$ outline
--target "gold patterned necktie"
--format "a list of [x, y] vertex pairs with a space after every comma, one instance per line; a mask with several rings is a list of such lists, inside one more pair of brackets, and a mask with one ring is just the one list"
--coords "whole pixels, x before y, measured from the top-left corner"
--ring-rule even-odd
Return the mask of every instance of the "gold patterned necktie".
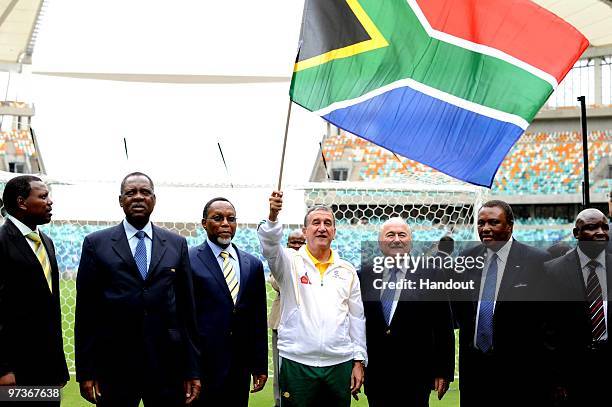
[[233, 267], [232, 263], [229, 258], [229, 252], [223, 250], [220, 254], [223, 259], [223, 274], [227, 285], [234, 303], [236, 303], [237, 297], [239, 290], [239, 282]]
[[25, 236], [34, 243], [35, 253], [42, 267], [46, 281], [51, 292], [52, 292], [51, 267], [49, 259], [47, 253], [40, 237], [36, 232], [30, 232]]

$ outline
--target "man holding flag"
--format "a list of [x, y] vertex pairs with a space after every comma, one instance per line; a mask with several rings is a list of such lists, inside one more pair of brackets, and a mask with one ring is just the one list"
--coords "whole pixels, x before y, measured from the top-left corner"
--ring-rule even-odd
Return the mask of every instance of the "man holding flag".
[[367, 360], [365, 330], [365, 320], [359, 280], [355, 268], [348, 262], [339, 258], [339, 254], [330, 248], [335, 235], [335, 219], [330, 207], [318, 205], [310, 208], [306, 213], [303, 230], [307, 243], [297, 251], [282, 246], [282, 225], [277, 219], [283, 203], [282, 192], [276, 190], [269, 199], [270, 207], [268, 219], [257, 229], [263, 253], [278, 284], [282, 295], [280, 324], [278, 328], [278, 347], [280, 358], [280, 391], [283, 406], [304, 407], [308, 406], [349, 407], [352, 393], [356, 399], [364, 380], [364, 366]]

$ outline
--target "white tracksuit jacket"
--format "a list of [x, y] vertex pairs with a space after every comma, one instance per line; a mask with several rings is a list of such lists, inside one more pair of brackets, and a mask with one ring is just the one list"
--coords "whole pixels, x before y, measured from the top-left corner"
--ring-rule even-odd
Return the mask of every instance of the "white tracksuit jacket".
[[334, 260], [321, 278], [319, 272], [306, 252], [304, 246], [297, 252], [281, 245], [283, 227], [280, 222], [272, 222], [268, 220], [259, 226], [258, 233], [263, 253], [280, 288], [281, 296], [281, 318], [278, 330], [278, 350], [281, 357], [306, 365], [319, 367], [330, 366], [351, 360], [367, 360], [365, 328], [365, 320], [358, 276], [354, 267], [349, 262], [339, 259], [338, 253], [334, 252]]

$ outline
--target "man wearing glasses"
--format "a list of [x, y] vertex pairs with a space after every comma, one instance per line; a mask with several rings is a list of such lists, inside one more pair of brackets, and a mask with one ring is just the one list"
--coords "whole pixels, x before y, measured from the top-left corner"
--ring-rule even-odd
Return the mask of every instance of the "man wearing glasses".
[[227, 198], [218, 197], [210, 200], [204, 207], [202, 225], [207, 234], [207, 241], [188, 250], [193, 272], [197, 319], [201, 345], [202, 393], [198, 406], [248, 406], [249, 383], [252, 376], [253, 386], [251, 392], [262, 391], [267, 379], [267, 345], [266, 296], [263, 266], [260, 260], [236, 247], [232, 242], [237, 228], [236, 210]]

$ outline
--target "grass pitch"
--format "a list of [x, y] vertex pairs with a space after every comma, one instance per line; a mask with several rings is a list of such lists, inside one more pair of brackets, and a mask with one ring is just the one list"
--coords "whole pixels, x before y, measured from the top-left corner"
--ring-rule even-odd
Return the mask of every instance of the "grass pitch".
[[[62, 312], [64, 335], [64, 346], [68, 363], [69, 370], [74, 373], [74, 314], [76, 298], [76, 293], [75, 282], [72, 280], [63, 280], [61, 283], [61, 296]], [[71, 380], [63, 390], [61, 406], [70, 407], [81, 407], [94, 406], [80, 397], [78, 382], [77, 384], [73, 375]], [[274, 404], [272, 390], [272, 380], [271, 376], [264, 389], [260, 392], [251, 395], [249, 401], [249, 406], [258, 407], [272, 407]], [[430, 406], [435, 407], [455, 407], [459, 406], [459, 394], [457, 382], [454, 382], [442, 401], [438, 401], [436, 396], [432, 393], [430, 399]], [[351, 406], [368, 406], [367, 399], [362, 393], [359, 401], [353, 401]], [[267, 285], [268, 293], [268, 306], [269, 308], [276, 293]], [[272, 373], [272, 367], [270, 363], [269, 368], [270, 375]], [[269, 330], [269, 342], [271, 339], [271, 333]], [[269, 353], [271, 356], [271, 349]]]

